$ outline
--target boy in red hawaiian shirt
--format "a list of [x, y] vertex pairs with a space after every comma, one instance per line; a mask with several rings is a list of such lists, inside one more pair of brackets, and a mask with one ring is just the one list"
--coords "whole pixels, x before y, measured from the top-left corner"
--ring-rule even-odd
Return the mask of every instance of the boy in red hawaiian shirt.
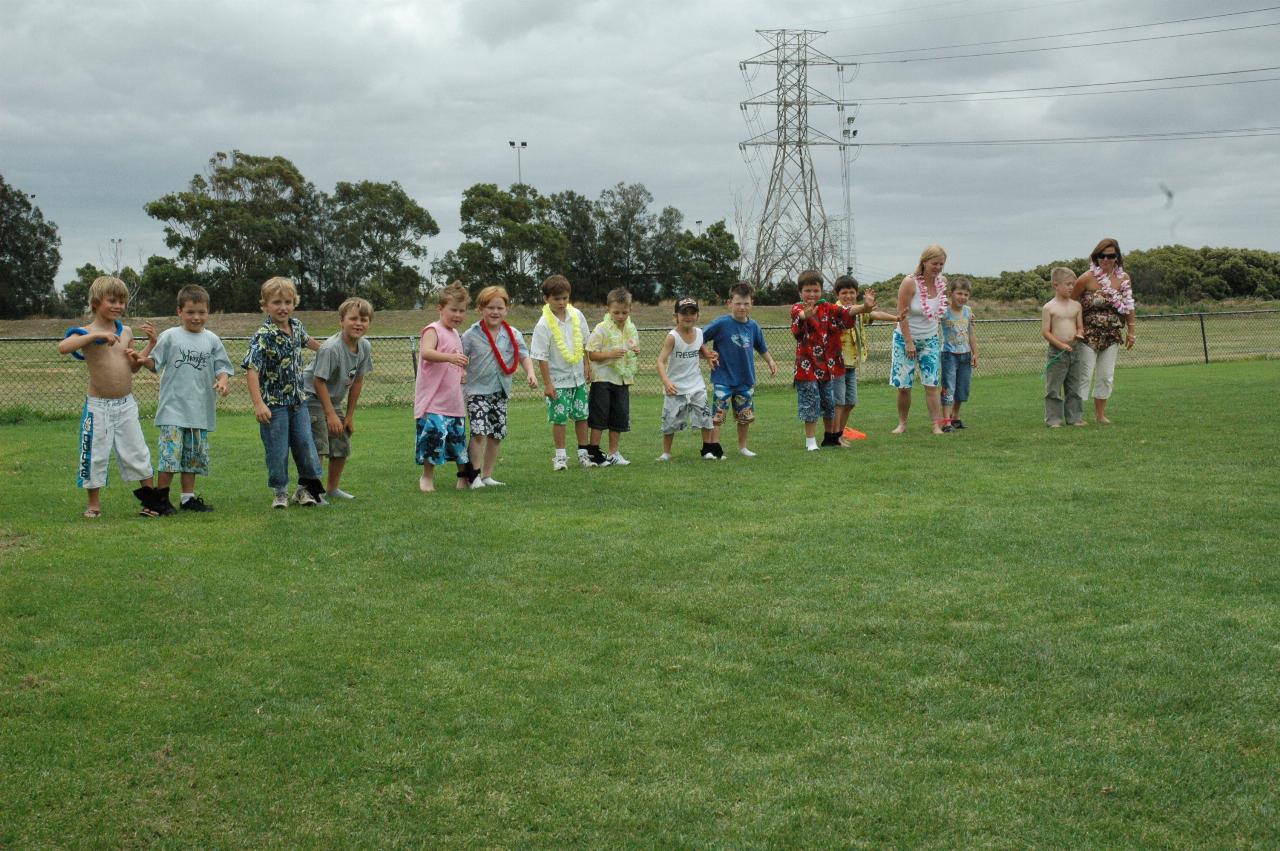
[[[875, 307], [874, 297], [869, 294], [862, 304], [848, 308], [821, 300], [823, 277], [819, 271], [807, 270], [799, 275], [797, 284], [801, 301], [791, 309], [791, 331], [796, 340], [796, 365], [793, 383], [797, 393], [798, 417], [805, 424], [806, 450], [815, 452], [820, 448], [816, 439], [816, 424], [819, 416], [829, 420], [835, 413], [831, 379], [840, 359], [839, 342], [832, 344], [832, 335], [838, 341], [838, 331], [852, 327], [857, 314], [871, 311]], [[829, 433], [824, 440], [824, 445], [832, 445], [832, 438]]]

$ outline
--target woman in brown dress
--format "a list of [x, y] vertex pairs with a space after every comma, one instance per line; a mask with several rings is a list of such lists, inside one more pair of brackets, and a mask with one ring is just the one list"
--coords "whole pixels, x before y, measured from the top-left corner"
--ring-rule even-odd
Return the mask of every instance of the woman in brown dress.
[[1071, 296], [1080, 301], [1082, 308], [1085, 346], [1080, 348], [1083, 367], [1067, 392], [1076, 397], [1081, 405], [1092, 393], [1097, 423], [1110, 424], [1104, 410], [1112, 392], [1115, 365], [1122, 340], [1125, 349], [1132, 349], [1136, 339], [1134, 305], [1130, 281], [1123, 269], [1123, 260], [1117, 240], [1106, 238], [1099, 242], [1090, 256], [1091, 268], [1078, 278]]

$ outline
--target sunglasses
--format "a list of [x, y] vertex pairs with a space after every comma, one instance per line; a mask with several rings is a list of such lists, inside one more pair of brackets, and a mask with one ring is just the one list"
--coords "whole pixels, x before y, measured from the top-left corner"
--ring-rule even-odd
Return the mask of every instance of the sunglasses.
[[1114, 252], [1104, 253], [1098, 255], [1099, 259], [1112, 260], [1118, 259], [1118, 254]]

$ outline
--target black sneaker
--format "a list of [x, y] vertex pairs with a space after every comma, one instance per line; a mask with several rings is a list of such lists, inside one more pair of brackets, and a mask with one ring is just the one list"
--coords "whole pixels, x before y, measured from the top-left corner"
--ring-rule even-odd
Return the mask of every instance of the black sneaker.
[[213, 507], [207, 504], [200, 497], [196, 496], [188, 500], [181, 502], [179, 506], [180, 510], [196, 512], [209, 512], [213, 511]]
[[953, 430], [963, 429], [967, 428], [962, 421], [963, 420], [958, 419], [952, 419], [950, 424]]

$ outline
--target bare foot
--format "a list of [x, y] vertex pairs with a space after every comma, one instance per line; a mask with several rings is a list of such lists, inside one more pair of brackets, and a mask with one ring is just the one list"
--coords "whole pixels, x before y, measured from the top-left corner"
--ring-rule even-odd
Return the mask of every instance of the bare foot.
[[1113, 424], [1111, 420], [1104, 416], [1099, 416], [1096, 421], [1101, 425], [1108, 425]]
[[424, 475], [421, 475], [419, 481], [419, 487], [422, 492], [427, 493], [434, 492], [434, 485], [433, 480]]
[[1056, 423], [1052, 424], [1048, 424], [1048, 427], [1056, 429], [1061, 427], [1061, 423]]
[[1077, 427], [1083, 427], [1089, 424], [1085, 421], [1081, 421], [1076, 423], [1072, 423], [1071, 425]]
[[945, 433], [942, 427], [935, 424], [933, 427], [933, 434], [940, 435]]
[[457, 480], [456, 489], [470, 489], [471, 485], [466, 478], [461, 478]]
[[891, 431], [892, 434], [904, 434], [907, 428], [907, 423], [900, 423], [896, 428]]

